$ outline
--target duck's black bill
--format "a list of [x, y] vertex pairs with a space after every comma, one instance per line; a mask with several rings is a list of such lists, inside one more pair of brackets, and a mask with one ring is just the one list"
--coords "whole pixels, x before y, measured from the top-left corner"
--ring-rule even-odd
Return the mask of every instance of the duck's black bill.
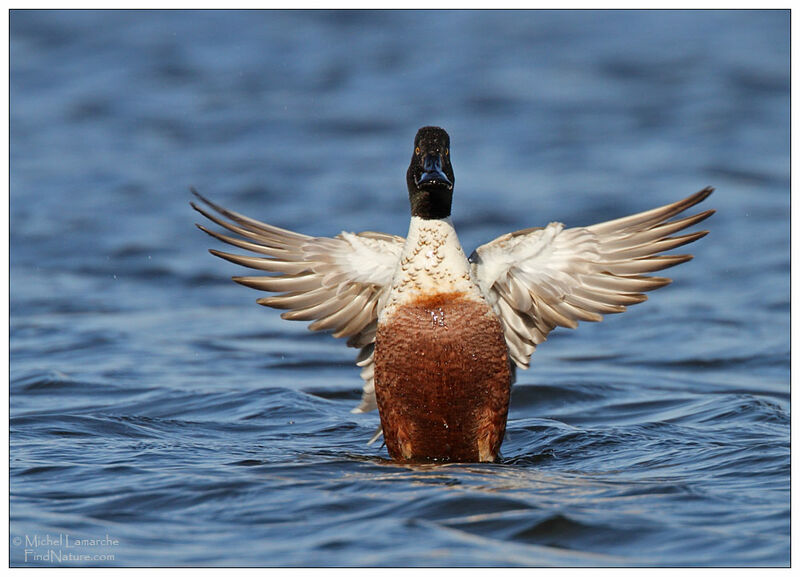
[[437, 155], [428, 154], [423, 158], [423, 167], [424, 171], [417, 181], [417, 185], [421, 188], [446, 188], [451, 189], [453, 185], [449, 178], [443, 172], [441, 166], [441, 158]]

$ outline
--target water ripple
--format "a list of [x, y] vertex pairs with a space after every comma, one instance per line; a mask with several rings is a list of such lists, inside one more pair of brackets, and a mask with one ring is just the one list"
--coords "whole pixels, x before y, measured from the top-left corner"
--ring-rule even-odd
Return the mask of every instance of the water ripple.
[[[787, 566], [790, 559], [789, 12], [755, 11], [441, 11], [418, 12], [189, 11], [12, 11], [10, 17], [10, 560], [11, 566], [96, 565], [127, 566]], [[536, 349], [530, 371], [518, 371], [501, 459], [495, 464], [408, 465], [392, 462], [380, 442], [366, 446], [379, 424], [378, 414], [350, 414], [361, 395], [354, 351], [254, 303], [260, 294], [229, 282], [244, 270], [208, 256], [213, 240], [194, 228], [189, 185], [245, 214], [315, 236], [370, 229], [405, 235], [409, 208], [403, 178], [413, 131], [430, 122], [449, 129], [458, 184], [453, 217], [466, 252], [504, 233], [557, 220], [575, 227], [640, 211], [714, 184], [707, 238], [690, 246], [696, 259], [666, 272], [675, 281], [626, 312], [572, 331], [557, 329]], [[78, 553], [111, 555], [91, 562], [25, 560], [25, 538], [45, 535], [118, 540], [112, 547], [72, 549]]]

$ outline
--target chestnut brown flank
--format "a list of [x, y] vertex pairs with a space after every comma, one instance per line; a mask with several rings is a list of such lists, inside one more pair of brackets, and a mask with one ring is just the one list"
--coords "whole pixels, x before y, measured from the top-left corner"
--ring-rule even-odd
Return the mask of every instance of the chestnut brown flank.
[[375, 354], [375, 390], [385, 440], [390, 456], [396, 460], [415, 461], [435, 460], [469, 462], [494, 461], [504, 437], [510, 390], [510, 371], [507, 349], [501, 325], [486, 303], [467, 299], [460, 293], [429, 295], [402, 307], [378, 327]]

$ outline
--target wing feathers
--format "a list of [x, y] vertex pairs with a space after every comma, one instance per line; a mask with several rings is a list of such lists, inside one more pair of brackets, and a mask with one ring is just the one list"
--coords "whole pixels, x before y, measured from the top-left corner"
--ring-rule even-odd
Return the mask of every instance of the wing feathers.
[[242, 255], [238, 255], [210, 249], [209, 252], [214, 255], [239, 265], [251, 268], [272, 272], [276, 272], [292, 274], [298, 274], [308, 270], [308, 265], [303, 262], [295, 262]]
[[[705, 236], [709, 231], [703, 231], [678, 237], [671, 237], [638, 245], [625, 248], [621, 248], [608, 253], [609, 258], [618, 259], [628, 259], [642, 257], [669, 250], [682, 246]], [[638, 241], [638, 239], [633, 240]]]
[[684, 199], [671, 204], [622, 218], [593, 225], [585, 228], [596, 234], [607, 234], [632, 229], [644, 229], [664, 221], [701, 202], [713, 192], [713, 187], [708, 187]]
[[[287, 247], [293, 245], [287, 241], [291, 238], [295, 241], [294, 245], [299, 245], [301, 241], [311, 239], [311, 237], [282, 237], [273, 232], [261, 231], [252, 226], [243, 227], [217, 217], [199, 207], [194, 203], [190, 203], [195, 210], [213, 222], [241, 236], [255, 240], [261, 249], [274, 248], [278, 249]], [[222, 236], [207, 229], [198, 224], [197, 226], [209, 234], [227, 242]]]
[[197, 223], [197, 227], [204, 232], [215, 238], [233, 246], [245, 249], [253, 252], [275, 256], [279, 255], [282, 250], [262, 245], [242, 239], [229, 236], [209, 229]]
[[256, 277], [231, 277], [235, 282], [249, 287], [273, 292], [296, 291], [301, 291], [312, 290], [320, 286], [320, 279], [314, 273], [304, 273], [299, 275], [289, 276], [278, 276], [268, 277], [264, 276]]
[[309, 327], [312, 330], [338, 330], [344, 327], [350, 320], [353, 316], [365, 306], [367, 298], [364, 294], [358, 294], [358, 288], [354, 287], [341, 295], [337, 296], [337, 301], [341, 303], [341, 308], [337, 311], [312, 323]]
[[606, 290], [612, 292], [639, 292], [652, 290], [666, 285], [672, 283], [671, 279], [660, 277], [632, 276], [616, 276], [612, 274], [606, 273], [593, 276], [584, 279], [585, 286], [590, 289], [592, 288]]
[[377, 315], [375, 308], [375, 303], [369, 296], [367, 302], [363, 305], [361, 310], [356, 312], [354, 316], [349, 319], [346, 324], [333, 334], [334, 337], [350, 337], [359, 334]]
[[[274, 236], [279, 239], [283, 239], [306, 240], [312, 237], [270, 225], [224, 208], [214, 203], [201, 195], [193, 188], [190, 190], [203, 202], [225, 217], [238, 223], [255, 232], [261, 232], [266, 237]], [[192, 203], [196, 210], [198, 208]]]
[[203, 231], [221, 241], [261, 256], [233, 254], [211, 249], [212, 254], [235, 264], [274, 274], [258, 276], [237, 276], [232, 279], [240, 284], [257, 289], [281, 294], [258, 298], [258, 304], [285, 310], [281, 315], [284, 319], [311, 321], [310, 330], [330, 330], [334, 337], [348, 337], [347, 345], [360, 348], [359, 363], [362, 367], [361, 375], [365, 382], [362, 402], [358, 409], [362, 412], [376, 408], [372, 371], [372, 362], [378, 312], [389, 290], [394, 270], [404, 241], [401, 237], [368, 231], [357, 234], [344, 232], [333, 238], [308, 236], [264, 223], [219, 206], [192, 190], [196, 197], [217, 214], [191, 203], [192, 207], [209, 220], [237, 236], [231, 236], [197, 225]]
[[542, 317], [548, 324], [564, 326], [570, 328], [577, 328], [578, 324], [577, 320], [571, 317], [562, 310], [559, 304], [555, 303], [552, 304], [543, 299], [538, 302], [539, 310], [542, 315]]
[[624, 236], [614, 240], [610, 240], [605, 244], [609, 249], [618, 246], [625, 246], [633, 241], [637, 244], [645, 244], [649, 242], [665, 238], [673, 234], [700, 222], [711, 216], [716, 211], [712, 210], [708, 210], [704, 212], [677, 220], [664, 223], [643, 231], [632, 233], [636, 239], [631, 239], [631, 234]]
[[343, 302], [330, 292], [325, 293], [330, 297], [323, 301], [304, 308], [298, 308], [282, 313], [281, 317], [288, 320], [299, 320], [310, 321], [325, 318], [341, 310], [343, 306]]
[[590, 288], [585, 285], [575, 289], [573, 294], [589, 300], [616, 305], [627, 306], [640, 303], [647, 300], [647, 296], [640, 293], [636, 293], [617, 291], [610, 291], [593, 287]]
[[581, 228], [566, 229], [559, 223], [552, 223], [545, 228], [524, 230], [504, 235], [477, 249], [471, 258], [474, 276], [502, 320], [511, 356], [518, 367], [526, 368], [535, 346], [545, 340], [547, 333], [557, 326], [576, 328], [579, 321], [601, 321], [604, 315], [622, 312], [629, 306], [648, 299], [641, 293], [670, 284], [670, 278], [643, 276], [687, 261], [692, 255], [660, 255], [706, 236], [707, 231], [671, 236], [706, 219], [715, 212], [711, 210], [673, 220], [668, 220], [704, 200], [714, 190], [708, 187], [678, 202], [626, 217]]
[[607, 270], [613, 270], [613, 274], [624, 275], [637, 275], [642, 273], [655, 272], [686, 262], [692, 259], [694, 255], [662, 255], [643, 258], [639, 258], [626, 261], [614, 261], [607, 263]]

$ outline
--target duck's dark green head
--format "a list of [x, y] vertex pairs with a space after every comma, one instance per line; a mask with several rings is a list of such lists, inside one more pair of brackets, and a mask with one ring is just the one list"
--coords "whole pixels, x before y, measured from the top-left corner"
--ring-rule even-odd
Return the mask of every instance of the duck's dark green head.
[[453, 189], [455, 180], [450, 158], [450, 138], [446, 131], [439, 127], [427, 126], [418, 130], [414, 143], [414, 149], [407, 173], [407, 181], [412, 215], [428, 219], [444, 218], [450, 215]]

